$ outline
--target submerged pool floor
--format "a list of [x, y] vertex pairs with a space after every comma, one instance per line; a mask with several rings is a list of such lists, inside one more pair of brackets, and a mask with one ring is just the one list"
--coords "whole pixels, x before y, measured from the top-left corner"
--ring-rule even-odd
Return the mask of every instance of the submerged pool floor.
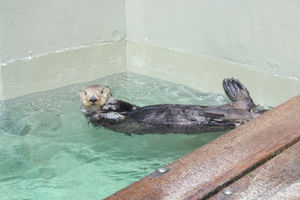
[[195, 135], [174, 134], [158, 135], [135, 135], [129, 136], [102, 128], [90, 126], [80, 110], [79, 90], [88, 85], [93, 83], [108, 85], [114, 96], [119, 99], [125, 100], [140, 106], [152, 104], [170, 103], [215, 105], [219, 105], [229, 102], [223, 95], [211, 94], [205, 94], [184, 86], [130, 73], [122, 73], [105, 77], [89, 83], [80, 84], [49, 91], [26, 96], [0, 103], [0, 200], [25, 199], [81, 199], [101, 199], [140, 179], [148, 174], [188, 153], [218, 137], [221, 133], [210, 133]]

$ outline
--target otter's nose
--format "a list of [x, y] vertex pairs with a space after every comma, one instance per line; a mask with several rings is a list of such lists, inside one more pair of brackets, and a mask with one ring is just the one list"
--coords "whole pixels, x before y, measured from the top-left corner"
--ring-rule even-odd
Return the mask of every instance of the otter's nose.
[[89, 100], [90, 102], [94, 103], [98, 100], [94, 95], [92, 96], [91, 96]]

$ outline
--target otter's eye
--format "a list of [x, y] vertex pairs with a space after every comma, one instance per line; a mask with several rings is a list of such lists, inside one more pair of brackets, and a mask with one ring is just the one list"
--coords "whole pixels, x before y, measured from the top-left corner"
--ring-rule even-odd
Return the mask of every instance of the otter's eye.
[[105, 92], [102, 90], [99, 92], [102, 94]]

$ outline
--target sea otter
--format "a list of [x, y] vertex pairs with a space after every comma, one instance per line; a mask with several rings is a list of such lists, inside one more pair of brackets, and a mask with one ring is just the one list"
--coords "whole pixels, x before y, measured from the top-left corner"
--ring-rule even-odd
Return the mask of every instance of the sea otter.
[[118, 132], [139, 134], [170, 133], [177, 133], [194, 134], [208, 132], [222, 131], [235, 128], [256, 117], [267, 110], [257, 109], [246, 87], [241, 84], [239, 80], [232, 78], [223, 79], [223, 88], [227, 96], [232, 102], [228, 104], [217, 106], [186, 105], [176, 104], [164, 104], [152, 105], [141, 107], [114, 98], [108, 87], [96, 85], [89, 86], [80, 92], [81, 100], [83, 105], [81, 110], [85, 115], [90, 123], [96, 126], [102, 126]]

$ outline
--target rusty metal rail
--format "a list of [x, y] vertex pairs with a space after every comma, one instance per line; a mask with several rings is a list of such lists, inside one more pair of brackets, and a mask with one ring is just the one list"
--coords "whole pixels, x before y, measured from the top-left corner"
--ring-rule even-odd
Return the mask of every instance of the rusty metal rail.
[[[263, 169], [267, 170], [269, 165], [280, 160], [282, 163], [274, 173], [268, 176], [273, 177], [274, 184], [280, 182], [280, 174], [283, 170], [287, 174], [291, 169], [294, 174], [289, 183], [295, 187], [294, 183], [300, 183], [300, 167], [293, 166], [299, 163], [300, 155], [297, 151], [300, 143], [300, 96], [297, 96], [257, 118], [234, 130], [218, 138], [212, 142], [179, 159], [133, 184], [108, 197], [107, 200], [120, 199], [169, 199], [224, 199], [230, 197], [234, 199], [233, 191], [227, 188], [235, 188], [235, 194], [242, 193], [242, 190], [248, 190], [256, 187], [249, 187], [256, 182], [250, 178], [256, 177], [256, 172], [263, 178]], [[243, 181], [244, 185], [248, 183], [248, 187], [238, 189], [237, 185], [238, 181]], [[300, 191], [294, 193], [295, 197], [300, 198]], [[282, 165], [285, 162], [291, 163], [289, 166]], [[293, 161], [286, 157], [293, 155]], [[290, 146], [292, 150], [287, 150]], [[271, 190], [264, 190], [267, 192]]]

